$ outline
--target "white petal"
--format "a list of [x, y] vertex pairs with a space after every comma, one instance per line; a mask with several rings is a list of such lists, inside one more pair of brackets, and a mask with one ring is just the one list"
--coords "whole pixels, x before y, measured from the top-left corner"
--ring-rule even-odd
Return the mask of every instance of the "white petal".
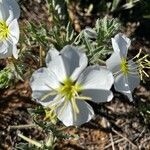
[[7, 41], [4, 41], [0, 43], [0, 59], [3, 58], [11, 57], [13, 54], [14, 58], [18, 59], [16, 58], [18, 58], [18, 51], [16, 45], [13, 45]]
[[107, 69], [103, 67], [99, 66], [90, 66], [86, 68], [84, 72], [80, 75], [77, 81], [77, 83], [81, 84], [81, 85], [84, 90], [87, 89], [96, 89], [109, 90], [114, 82], [114, 78], [111, 72]]
[[49, 85], [50, 80], [49, 82], [49, 76], [46, 70], [46, 68], [41, 68], [39, 69], [33, 73], [31, 78], [30, 81], [30, 85], [32, 89], [32, 91], [36, 91], [40, 90], [45, 91], [50, 91], [52, 89]]
[[55, 56], [58, 56], [59, 54], [59, 50], [58, 52], [55, 48], [51, 48], [48, 52], [46, 56], [46, 61], [45, 59], [47, 67], [48, 66], [49, 62], [55, 58]]
[[125, 57], [126, 59], [127, 55], [128, 49], [131, 44], [131, 43], [130, 39], [125, 36], [124, 34], [120, 33], [118, 34], [113, 38], [112, 39], [112, 44], [114, 51], [120, 53], [121, 57]]
[[116, 76], [114, 84], [115, 90], [119, 92], [128, 91], [130, 90], [128, 83], [127, 77], [122, 74], [118, 74], [120, 75]]
[[111, 101], [113, 97], [113, 93], [111, 91], [107, 90], [92, 89], [88, 89], [90, 90], [83, 90], [82, 95], [88, 97], [92, 98], [92, 101], [97, 102], [95, 103], [107, 102]]
[[78, 119], [74, 120], [74, 124], [77, 125], [81, 125], [85, 123], [90, 121], [94, 116], [94, 112], [92, 107], [87, 103], [86, 102], [81, 100], [77, 100], [77, 105], [79, 110], [79, 114], [77, 114], [77, 118]]
[[45, 91], [41, 90], [43, 91], [38, 90], [37, 91], [33, 91], [32, 93], [32, 97], [36, 102], [41, 104], [42, 106], [47, 107], [48, 107], [51, 102], [58, 96], [54, 95], [49, 96], [51, 92], [52, 91]]
[[73, 112], [71, 104], [69, 100], [67, 100], [69, 101], [65, 103], [65, 100], [61, 105], [56, 111], [56, 112], [58, 119], [62, 121], [65, 126], [69, 126], [73, 125]]
[[54, 77], [58, 80], [56, 81], [63, 82], [67, 77], [66, 68], [64, 63], [64, 59], [63, 61], [62, 56], [59, 55], [54, 58], [56, 59], [54, 59], [47, 64], [48, 65], [49, 75]]
[[131, 61], [128, 61], [129, 66], [130, 64], [129, 71], [130, 71], [127, 77], [130, 90], [133, 91], [140, 83], [140, 78], [137, 68], [138, 68], [137, 64], [134, 63], [136, 62], [134, 62], [130, 60]]
[[32, 98], [36, 100], [36, 101], [44, 106], [48, 106], [53, 100], [57, 98], [56, 94], [53, 93], [54, 91], [51, 87], [52, 84], [56, 84], [54, 82], [56, 81], [51, 80], [47, 71], [46, 68], [40, 68], [40, 69], [34, 72], [30, 80], [30, 84], [32, 91]]
[[13, 49], [12, 45], [5, 41], [6, 42], [1, 42], [0, 45], [0, 59], [4, 59], [5, 58], [13, 56], [12, 55], [12, 49]]
[[6, 21], [6, 24], [9, 26], [10, 23], [14, 20], [13, 11], [11, 10], [9, 10], [9, 16]]
[[7, 51], [7, 53], [0, 53], [0, 59], [4, 59], [12, 56], [12, 51]]
[[134, 74], [129, 74], [127, 78], [128, 78], [128, 82], [130, 90], [133, 91], [140, 83], [140, 79], [138, 75]]
[[58, 108], [59, 110], [60, 106], [61, 108], [64, 103], [65, 98], [63, 97], [62, 96], [62, 95], [57, 94], [53, 100], [51, 101], [47, 107], [51, 108], [55, 108], [53, 107], [57, 108], [54, 110], [56, 113]]
[[16, 45], [13, 45], [13, 47], [12, 52], [15, 59], [18, 59], [18, 50]]
[[58, 119], [62, 121], [65, 126], [78, 126], [87, 122], [91, 120], [94, 116], [94, 112], [91, 106], [87, 103], [83, 101], [77, 100], [76, 102], [79, 110], [79, 114], [76, 115], [76, 120], [73, 114], [73, 111], [72, 106], [69, 100], [68, 101], [68, 102], [57, 110]]
[[31, 78], [30, 81], [30, 85], [31, 87], [33, 92], [36, 91], [50, 91], [52, 89], [58, 88], [60, 86], [59, 81], [58, 82], [54, 75], [47, 70], [47, 68], [41, 68], [39, 69], [33, 73]]
[[120, 92], [123, 94], [127, 96], [130, 101], [134, 101], [133, 100], [132, 92], [130, 90], [128, 91]]
[[88, 61], [85, 53], [84, 53], [79, 49], [70, 45], [68, 45], [64, 47], [60, 53], [61, 54], [64, 61], [67, 72], [67, 74], [69, 77], [70, 75], [72, 80], [76, 80], [80, 73], [84, 70], [87, 65]]
[[13, 19], [16, 18], [17, 20], [20, 16], [20, 8], [17, 2], [15, 1], [17, 0], [3, 0], [6, 1], [7, 4], [9, 8], [9, 10], [12, 10], [13, 14]]
[[9, 24], [9, 28], [10, 32], [8, 39], [9, 37], [8, 41], [9, 39], [14, 43], [12, 44], [17, 44], [19, 39], [19, 32], [20, 34], [19, 29], [18, 23], [16, 19], [15, 19]]
[[9, 15], [9, 10], [6, 4], [6, 1], [3, 2], [3, 0], [2, 1], [2, 3], [0, 0], [0, 20], [2, 21], [6, 21], [8, 19]]
[[117, 91], [125, 95], [129, 98], [130, 101], [133, 101], [132, 94], [131, 90], [130, 89], [127, 76], [125, 76], [122, 74], [118, 75], [115, 79], [114, 86], [116, 91]]
[[9, 46], [9, 43], [7, 41], [3, 41], [1, 42], [0, 43], [0, 55], [2, 53], [6, 53], [7, 50]]
[[121, 58], [119, 54], [119, 53], [114, 52], [109, 59], [106, 60], [106, 64], [108, 69], [110, 70], [114, 73], [116, 73], [120, 70]]

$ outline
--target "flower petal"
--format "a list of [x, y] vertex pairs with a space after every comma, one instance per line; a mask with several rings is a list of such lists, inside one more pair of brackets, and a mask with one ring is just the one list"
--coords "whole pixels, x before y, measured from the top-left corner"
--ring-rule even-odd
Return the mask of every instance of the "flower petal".
[[32, 89], [32, 91], [36, 91], [40, 90], [47, 91], [48, 90], [49, 91], [53, 89], [49, 86], [49, 82], [50, 82], [48, 77], [50, 76], [48, 74], [46, 68], [41, 68], [39, 69], [33, 73], [31, 78], [30, 81], [30, 85]]
[[76, 80], [80, 73], [84, 70], [87, 65], [88, 61], [85, 53], [84, 53], [79, 49], [73, 46], [69, 45], [68, 45], [64, 47], [60, 53], [64, 61], [67, 72], [67, 74], [69, 77], [70, 75], [72, 80]]
[[52, 103], [51, 102], [57, 97], [56, 95], [52, 95], [50, 96], [51, 91], [46, 91], [40, 90], [42, 91], [38, 90], [37, 91], [33, 91], [32, 96], [32, 97], [36, 102], [41, 104], [42, 106], [46, 107], [50, 106], [48, 105]]
[[115, 89], [115, 90], [125, 95], [129, 98], [130, 101], [133, 101], [132, 94], [131, 90], [130, 89], [128, 81], [127, 76], [125, 76], [122, 74], [118, 75], [115, 79], [114, 85]]
[[140, 83], [140, 79], [138, 75], [139, 74], [129, 74], [127, 78], [128, 78], [128, 82], [130, 90], [133, 91]]
[[52, 59], [52, 62], [51, 60], [48, 64], [47, 63], [48, 67], [47, 69], [49, 70], [49, 75], [56, 79], [58, 80], [56, 81], [62, 82], [63, 84], [63, 82], [67, 77], [67, 73], [65, 72], [67, 72], [65, 64], [65, 60], [62, 59], [62, 56], [59, 55], [54, 58], [56, 59]]
[[49, 63], [52, 59], [56, 58], [54, 57], [59, 55], [59, 50], [58, 52], [55, 48], [51, 48], [48, 52], [46, 56], [46, 61], [45, 59], [47, 67]]
[[[18, 24], [17, 19], [14, 19], [9, 25], [10, 34], [9, 35], [8, 39], [10, 42], [11, 39], [12, 43], [13, 44], [17, 44], [19, 39], [19, 35], [20, 31], [19, 33], [19, 28]], [[9, 40], [9, 39], [10, 39], [10, 40]]]
[[0, 3], [0, 20], [2, 21], [6, 21], [8, 19], [9, 15], [9, 10], [6, 4], [6, 1], [5, 0], [1, 0]]
[[128, 91], [130, 90], [129, 87], [127, 79], [127, 77], [122, 74], [118, 74], [120, 75], [116, 76], [114, 84], [115, 90], [119, 92]]
[[9, 10], [12, 10], [13, 12], [13, 19], [16, 19], [14, 18], [18, 19], [20, 16], [20, 8], [17, 2], [15, 1], [17, 0], [3, 0], [6, 1], [7, 4], [9, 8]]
[[79, 77], [77, 81], [77, 83], [81, 85], [84, 90], [87, 89], [94, 89], [105, 90], [109, 90], [114, 82], [114, 78], [111, 72], [107, 69], [103, 67], [96, 65], [98, 66], [94, 65], [96, 66], [91, 66], [87, 67], [84, 71]]
[[126, 95], [131, 102], [133, 101], [133, 98], [132, 93], [129, 89], [129, 91], [120, 92], [125, 95]]
[[136, 63], [135, 65], [135, 61], [134, 63], [131, 59], [129, 62], [128, 60], [128, 63], [130, 67], [129, 66], [129, 71], [130, 71], [127, 77], [130, 90], [133, 91], [140, 83], [140, 77], [137, 69], [138, 67]]
[[41, 68], [39, 69], [33, 73], [31, 78], [30, 81], [30, 85], [32, 89], [33, 93], [35, 91], [51, 91], [53, 89], [58, 88], [60, 84], [59, 83], [55, 77], [52, 73], [50, 74], [48, 70], [46, 69], [48, 68]]
[[69, 101], [65, 103], [65, 100], [58, 109], [57, 107], [56, 113], [58, 118], [58, 119], [62, 121], [65, 126], [69, 126], [73, 125], [73, 121], [74, 123], [73, 118], [73, 111], [70, 101]]
[[5, 53], [6, 52], [8, 47], [9, 47], [9, 43], [7, 41], [4, 41], [0, 42], [0, 54], [4, 52]]
[[82, 95], [88, 97], [92, 98], [92, 102], [93, 101], [97, 103], [103, 102], [107, 102], [111, 101], [113, 97], [113, 93], [111, 91], [107, 90], [102, 90], [94, 89], [90, 89], [88, 90], [83, 90]]
[[131, 43], [130, 39], [125, 36], [124, 34], [120, 33], [118, 34], [113, 38], [112, 39], [112, 44], [113, 48], [116, 53], [120, 53], [121, 57], [125, 57], [126, 59], [128, 50], [129, 46], [130, 48]]
[[56, 82], [58, 81], [55, 81], [55, 77], [54, 80], [50, 77], [46, 68], [40, 68], [40, 69], [34, 72], [30, 80], [30, 84], [32, 91], [32, 98], [36, 100], [36, 101], [44, 106], [47, 106], [47, 108], [49, 104], [58, 98], [58, 96], [56, 96], [57, 92], [50, 87], [55, 85], [56, 84], [60, 84]]
[[72, 106], [70, 101], [68, 100], [65, 105], [63, 105], [58, 109], [57, 110], [57, 115], [58, 119], [62, 121], [65, 126], [78, 126], [83, 124], [91, 120], [94, 116], [94, 112], [91, 106], [87, 103], [83, 101], [78, 100], [76, 101], [79, 111], [79, 112], [80, 113], [76, 114], [76, 118], [74, 117], [73, 110]]
[[77, 125], [81, 125], [85, 123], [90, 121], [94, 116], [94, 112], [92, 107], [87, 103], [86, 102], [81, 100], [77, 100], [77, 105], [79, 110], [79, 114], [77, 114], [77, 119], [73, 121], [75, 122], [73, 124]]
[[13, 48], [11, 44], [6, 41], [4, 43], [4, 41], [0, 43], [0, 59], [4, 59], [5, 58], [13, 56], [12, 55], [12, 50]]
[[18, 59], [18, 50], [16, 45], [13, 45], [12, 52], [15, 59]]
[[120, 69], [121, 59], [120, 55], [118, 53], [114, 52], [109, 59], [106, 60], [106, 64], [108, 69], [112, 71], [113, 73], [117, 73]]

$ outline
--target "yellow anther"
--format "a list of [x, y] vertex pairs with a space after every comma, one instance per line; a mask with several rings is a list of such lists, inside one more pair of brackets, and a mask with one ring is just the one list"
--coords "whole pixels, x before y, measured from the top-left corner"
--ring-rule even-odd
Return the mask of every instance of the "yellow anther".
[[77, 93], [81, 91], [81, 86], [79, 84], [75, 84], [71, 79], [66, 79], [63, 83], [58, 90], [58, 93], [63, 96], [67, 99], [70, 100], [76, 96], [76, 92]]
[[122, 58], [121, 61], [120, 67], [123, 74], [126, 75], [127, 75], [129, 71], [128, 64], [127, 60], [124, 58]]
[[6, 23], [7, 22], [1, 21], [0, 22], [0, 41], [4, 40], [8, 37], [9, 33], [9, 29]]

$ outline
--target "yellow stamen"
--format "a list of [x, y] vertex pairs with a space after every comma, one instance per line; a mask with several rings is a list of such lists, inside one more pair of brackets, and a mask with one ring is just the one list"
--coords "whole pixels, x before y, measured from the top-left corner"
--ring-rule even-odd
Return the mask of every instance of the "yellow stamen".
[[7, 22], [1, 21], [0, 22], [0, 41], [4, 40], [8, 37], [9, 33], [10, 32], [8, 27], [6, 23]]
[[44, 120], [49, 120], [54, 124], [56, 124], [57, 120], [56, 114], [55, 114], [54, 110], [50, 109], [52, 110], [45, 109], [45, 116]]
[[76, 105], [76, 101], [77, 100], [73, 99], [71, 101], [73, 109], [76, 113], [79, 113], [79, 110], [77, 104]]
[[66, 79], [63, 83], [58, 90], [58, 93], [61, 93], [59, 94], [63, 96], [67, 99], [70, 100], [75, 97], [76, 93], [77, 93], [81, 91], [81, 86], [79, 84], [75, 84], [71, 79]]
[[75, 99], [84, 100], [92, 100], [92, 98], [90, 97], [82, 96], [79, 96], [75, 97]]
[[147, 54], [143, 56], [141, 56], [142, 54], [142, 49], [140, 49], [138, 54], [133, 58], [136, 62], [137, 66], [138, 64], [138, 69], [140, 76], [141, 80], [145, 81], [144, 80], [143, 76], [144, 77], [145, 77], [149, 78], [150, 76], [146, 71], [150, 69], [150, 66], [149, 55]]
[[124, 58], [122, 58], [120, 66], [121, 70], [124, 75], [127, 75], [129, 71], [128, 64], [127, 60]]

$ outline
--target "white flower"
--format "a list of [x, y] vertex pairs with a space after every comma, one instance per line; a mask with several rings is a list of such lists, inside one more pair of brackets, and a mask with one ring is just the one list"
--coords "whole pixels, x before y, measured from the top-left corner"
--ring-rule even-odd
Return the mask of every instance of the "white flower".
[[19, 28], [17, 20], [20, 15], [20, 10], [18, 5], [16, 1], [14, 0], [0, 0], [0, 59], [3, 58], [9, 57], [13, 55], [16, 58], [18, 58], [18, 51], [16, 45], [18, 43], [19, 37]]
[[112, 39], [112, 44], [114, 51], [110, 58], [106, 61], [106, 64], [109, 70], [110, 69], [112, 71], [115, 77], [114, 86], [116, 91], [118, 91], [126, 95], [130, 100], [131, 101], [133, 101], [132, 92], [139, 84], [140, 82], [140, 80], [138, 72], [138, 67], [136, 63], [131, 60], [127, 61], [127, 55], [128, 49], [130, 46], [131, 42], [129, 38], [128, 38], [124, 35], [120, 33], [113, 38]]
[[42, 68], [34, 72], [31, 78], [30, 83], [32, 90], [32, 97], [44, 106], [49, 107], [54, 111], [59, 119], [67, 126], [76, 125], [80, 125], [92, 119], [94, 115], [94, 112], [92, 108], [85, 100], [90, 100], [97, 103], [109, 101], [112, 99], [113, 95], [110, 89], [114, 81], [112, 73], [104, 67], [96, 66], [90, 66], [86, 68], [88, 62], [87, 58], [85, 54], [75, 47], [67, 45], [63, 48], [61, 52], [59, 52], [55, 49], [51, 49], [48, 53], [46, 58], [46, 62], [47, 68]]

